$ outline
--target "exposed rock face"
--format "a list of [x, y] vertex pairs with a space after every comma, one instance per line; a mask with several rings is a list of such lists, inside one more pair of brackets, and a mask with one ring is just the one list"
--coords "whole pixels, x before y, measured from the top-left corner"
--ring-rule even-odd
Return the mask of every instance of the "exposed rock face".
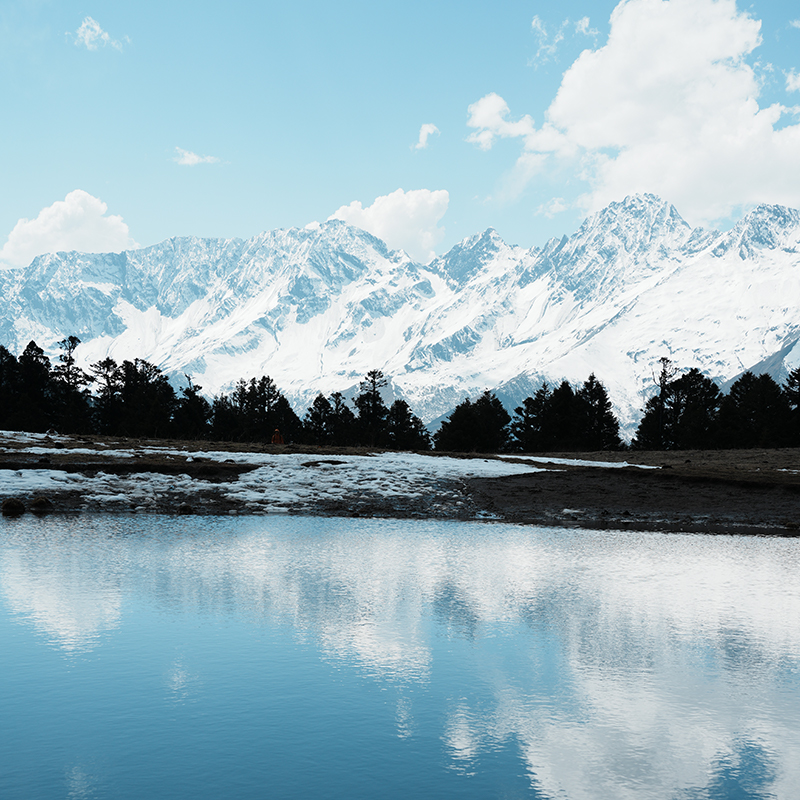
[[593, 371], [605, 385], [629, 433], [653, 384], [658, 358], [667, 355], [680, 366], [696, 366], [722, 384], [752, 366], [768, 370], [779, 379], [800, 361], [800, 312], [800, 212], [779, 206], [758, 206], [727, 233], [690, 228], [673, 206], [652, 195], [637, 195], [611, 205], [588, 218], [575, 234], [529, 250], [505, 244], [493, 229], [467, 239], [427, 265], [421, 265], [365, 232], [334, 220], [312, 229], [276, 230], [245, 240], [175, 238], [148, 248], [116, 254], [59, 253], [38, 257], [25, 269], [1, 273], [0, 342], [18, 354], [32, 337], [53, 354], [57, 340], [76, 334], [83, 342], [76, 354], [85, 365], [104, 358], [146, 358], [176, 376], [189, 372], [209, 395], [229, 388], [236, 378], [270, 374], [301, 410], [321, 391], [349, 390], [373, 367], [391, 376], [393, 390], [427, 421], [450, 411], [464, 396], [492, 388], [511, 408], [545, 381], [582, 381]]

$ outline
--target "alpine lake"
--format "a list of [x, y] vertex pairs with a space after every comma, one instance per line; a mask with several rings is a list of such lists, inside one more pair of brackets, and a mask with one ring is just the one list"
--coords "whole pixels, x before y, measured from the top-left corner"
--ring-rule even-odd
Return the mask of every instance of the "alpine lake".
[[800, 798], [800, 539], [552, 529], [501, 524], [287, 516], [221, 517], [88, 514], [0, 520], [0, 799], [107, 798], [539, 798], [577, 800]]

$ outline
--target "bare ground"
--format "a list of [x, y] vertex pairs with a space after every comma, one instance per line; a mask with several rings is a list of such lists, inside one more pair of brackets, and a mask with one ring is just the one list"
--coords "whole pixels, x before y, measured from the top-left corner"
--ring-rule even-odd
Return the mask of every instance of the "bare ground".
[[[541, 455], [537, 467], [547, 467], [546, 471], [506, 477], [466, 479], [441, 488], [443, 493], [461, 498], [451, 504], [454, 518], [490, 518], [519, 523], [578, 527], [788, 535], [800, 535], [800, 449], [767, 450], [569, 453]], [[205, 485], [232, 481], [255, 466], [237, 461], [237, 452], [307, 453], [311, 465], [338, 455], [370, 455], [376, 451], [358, 448], [112, 439], [105, 437], [56, 437], [34, 443], [57, 451], [43, 455], [30, 452], [28, 438], [3, 437], [0, 469], [53, 469], [90, 475], [100, 472], [116, 474], [149, 473], [185, 475], [203, 480]], [[333, 508], [320, 505], [317, 513], [349, 516], [446, 517], [448, 504], [422, 503], [406, 498], [371, 498], [367, 503], [356, 497]], [[207, 488], [193, 496], [167, 497], [157, 510], [171, 512], [190, 509], [195, 513], [229, 513], [244, 510]], [[625, 462], [659, 469], [644, 469], [634, 465], [615, 468], [567, 465], [545, 459], [579, 459], [591, 462]], [[230, 452], [230, 459], [215, 462], [152, 450], [196, 452], [205, 451]], [[56, 511], [73, 511], [82, 507], [79, 494], [48, 497]], [[120, 458], [116, 450], [134, 450], [134, 457]], [[494, 458], [475, 454], [430, 454], [463, 457]], [[517, 460], [509, 454], [503, 460]]]

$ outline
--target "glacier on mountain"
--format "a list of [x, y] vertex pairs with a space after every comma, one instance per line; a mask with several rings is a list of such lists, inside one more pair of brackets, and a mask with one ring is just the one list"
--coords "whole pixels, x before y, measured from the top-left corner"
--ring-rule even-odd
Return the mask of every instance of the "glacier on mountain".
[[635, 195], [589, 216], [577, 232], [529, 250], [506, 244], [493, 229], [468, 238], [425, 267], [362, 230], [335, 219], [312, 227], [265, 232], [249, 240], [174, 238], [150, 247], [113, 254], [59, 253], [39, 256], [26, 268], [0, 273], [4, 307], [0, 312], [0, 342], [18, 354], [32, 338], [53, 355], [61, 338], [74, 334], [83, 341], [76, 354], [84, 366], [106, 357], [147, 359], [176, 377], [186, 373], [210, 395], [228, 390], [237, 379], [269, 374], [302, 413], [318, 391], [350, 393], [367, 371], [378, 367], [391, 379], [391, 389], [428, 422], [447, 413], [464, 398], [492, 388], [511, 409], [541, 385], [567, 379], [576, 385], [593, 372], [606, 386], [625, 430], [630, 434], [653, 387], [659, 358], [666, 356], [682, 367], [696, 366], [723, 385], [748, 368], [768, 371], [778, 378], [800, 363], [800, 211], [761, 204], [725, 233], [691, 228], [670, 204], [652, 195]]

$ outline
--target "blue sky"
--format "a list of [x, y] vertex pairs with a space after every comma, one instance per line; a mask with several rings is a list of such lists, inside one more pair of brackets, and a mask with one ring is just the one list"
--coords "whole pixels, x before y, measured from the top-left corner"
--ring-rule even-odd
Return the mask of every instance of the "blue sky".
[[336, 215], [370, 230], [423, 260], [492, 225], [508, 242], [531, 246], [573, 231], [587, 213], [631, 192], [652, 191], [671, 201], [692, 224], [725, 226], [756, 202], [800, 205], [800, 15], [797, 3], [763, 0], [746, 5], [729, 0], [657, 0], [538, 2], [304, 2], [73, 2], [69, 0], [6, 0], [0, 7], [0, 81], [3, 115], [0, 167], [0, 263], [20, 266], [37, 253], [55, 249], [116, 250], [177, 235], [248, 237], [266, 229], [304, 225]]

